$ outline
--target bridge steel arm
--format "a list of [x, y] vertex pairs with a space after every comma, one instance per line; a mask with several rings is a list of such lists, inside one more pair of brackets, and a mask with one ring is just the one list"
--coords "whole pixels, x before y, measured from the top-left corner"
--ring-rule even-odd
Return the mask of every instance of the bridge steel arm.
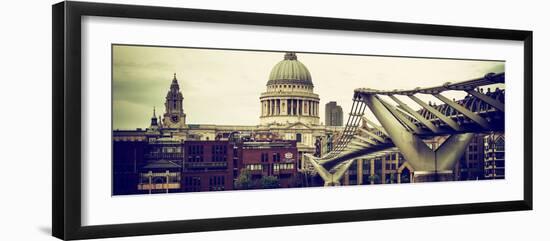
[[393, 142], [399, 149], [415, 170], [420, 170], [435, 171], [435, 163], [427, 160], [434, 160], [434, 153], [423, 141], [423, 140], [408, 131], [399, 120], [395, 118], [391, 111], [374, 95], [366, 94], [368, 95], [364, 95], [367, 104], [377, 119], [382, 125], [382, 126], [388, 133]]
[[303, 155], [305, 156], [309, 159], [308, 160], [312, 165], [322, 179], [326, 181], [327, 180], [332, 180], [332, 174], [331, 174], [321, 165], [315, 161], [314, 157], [308, 154], [309, 155]]
[[410, 98], [428, 111], [433, 114], [448, 125], [453, 129], [456, 131], [460, 131], [461, 129], [459, 125], [454, 121], [450, 118], [446, 116], [431, 106], [427, 104], [414, 95], [409, 95], [408, 97]]
[[340, 183], [340, 181], [339, 181], [352, 164], [355, 162], [355, 159], [351, 159], [353, 160], [349, 160], [341, 165], [337, 167], [336, 171], [333, 175], [332, 179], [334, 184], [339, 185]]
[[376, 142], [368, 138], [362, 136], [356, 135], [355, 138], [357, 139], [365, 142], [372, 145], [376, 145]]
[[366, 134], [371, 137], [380, 142], [385, 142], [385, 139], [367, 130], [363, 128], [359, 128], [359, 132], [360, 131]]
[[461, 113], [465, 116], [469, 118], [481, 126], [486, 129], [489, 129], [489, 123], [484, 118], [469, 110], [463, 106], [455, 102], [440, 94], [439, 94], [434, 95], [434, 96], [457, 111]]
[[363, 147], [366, 148], [372, 147], [371, 146], [371, 144], [363, 143], [358, 141], [352, 140], [350, 143], [350, 144]]
[[393, 95], [389, 95], [390, 98], [394, 101], [405, 111], [411, 115], [417, 120], [433, 132], [435, 133], [439, 132], [439, 128], [435, 126], [432, 122], [426, 119], [416, 111], [415, 111], [410, 107]]
[[365, 117], [362, 117], [363, 120], [376, 129], [384, 134], [384, 135], [389, 136], [389, 135], [383, 127], [377, 124]]
[[[389, 112], [402, 123], [406, 126], [412, 131], [416, 133], [419, 133], [419, 129], [411, 120], [407, 118], [394, 107], [392, 106], [388, 103], [375, 96], [376, 99], [385, 106]], [[383, 127], [386, 129], [388, 128]]]
[[449, 136], [445, 141], [436, 151], [436, 163], [438, 171], [452, 170], [457, 160], [461, 158], [465, 150], [475, 134], [473, 133], [464, 133], [462, 134], [457, 134]]
[[451, 135], [436, 151], [430, 149], [420, 137], [408, 131], [402, 124], [381, 101], [380, 99], [373, 95], [366, 95], [367, 104], [376, 117], [388, 132], [391, 139], [405, 158], [413, 167], [416, 171], [426, 171], [430, 172], [437, 171], [446, 171], [451, 170], [454, 164], [459, 160], [474, 134], [468, 133]]
[[472, 89], [473, 90], [466, 90], [466, 92], [475, 97], [492, 106], [500, 111], [504, 112], [505, 111], [505, 107], [503, 102], [502, 104], [501, 102], [486, 95], [478, 92]]

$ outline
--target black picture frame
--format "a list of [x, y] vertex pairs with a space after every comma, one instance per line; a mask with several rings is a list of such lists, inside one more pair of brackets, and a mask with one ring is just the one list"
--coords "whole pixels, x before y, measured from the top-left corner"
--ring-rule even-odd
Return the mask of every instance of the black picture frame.
[[[61, 2], [52, 6], [53, 42], [52, 46], [53, 112], [52, 201], [52, 235], [61, 239], [81, 239], [192, 232], [252, 228], [359, 221], [495, 212], [526, 210], [532, 210], [533, 199], [532, 178], [532, 126], [533, 86], [532, 75], [533, 35], [532, 31], [452, 26], [329, 18], [208, 10], [80, 2]], [[465, 204], [359, 210], [347, 210], [328, 212], [204, 219], [194, 220], [180, 220], [157, 222], [140, 222], [125, 224], [81, 226], [81, 138], [83, 138], [81, 130], [81, 20], [82, 16], [93, 16], [221, 23], [337, 30], [364, 31], [370, 32], [440, 36], [523, 41], [524, 46], [524, 187], [523, 199], [498, 202], [472, 203]]]

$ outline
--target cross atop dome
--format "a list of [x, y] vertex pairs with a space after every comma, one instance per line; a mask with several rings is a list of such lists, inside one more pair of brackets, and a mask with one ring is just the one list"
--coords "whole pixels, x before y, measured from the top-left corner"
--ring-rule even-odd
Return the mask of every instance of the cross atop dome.
[[295, 52], [286, 52], [285, 57], [284, 55], [284, 60], [297, 60], [297, 56]]

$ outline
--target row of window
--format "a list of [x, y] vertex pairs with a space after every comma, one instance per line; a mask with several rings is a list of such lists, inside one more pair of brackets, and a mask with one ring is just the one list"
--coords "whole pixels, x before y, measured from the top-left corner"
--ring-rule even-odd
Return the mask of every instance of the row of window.
[[212, 154], [225, 154], [223, 155], [227, 154], [227, 146], [225, 145], [216, 145], [212, 146]]
[[487, 153], [485, 156], [486, 159], [494, 159], [501, 160], [505, 158], [505, 152], [495, 152], [491, 153]]
[[294, 168], [294, 164], [292, 163], [275, 163], [277, 164], [273, 164], [273, 169], [274, 171], [285, 170], [293, 170]]
[[187, 146], [187, 154], [190, 155], [202, 155], [204, 151], [204, 147], [201, 145], [191, 145]]
[[247, 170], [254, 171], [259, 170], [261, 171], [262, 169], [262, 165], [260, 164], [247, 164], [246, 167]]
[[[268, 162], [269, 162], [269, 154], [264, 152], [265, 153], [261, 153], [260, 161], [263, 163]], [[281, 154], [279, 153], [274, 153], [273, 152], [272, 157], [273, 162], [280, 162], [281, 160]]]
[[225, 177], [223, 176], [213, 176], [209, 177], [209, 190], [212, 191], [218, 191], [225, 190]]
[[312, 87], [301, 85], [273, 85], [271, 86], [267, 87], [271, 89], [276, 88], [291, 88], [304, 89], [308, 89], [312, 90], [314, 88]]
[[[215, 155], [211, 157], [211, 162], [227, 162], [227, 156], [223, 155]], [[189, 155], [187, 158], [187, 161], [190, 162], [203, 162], [204, 160], [203, 156], [202, 155], [198, 155], [194, 156]]]

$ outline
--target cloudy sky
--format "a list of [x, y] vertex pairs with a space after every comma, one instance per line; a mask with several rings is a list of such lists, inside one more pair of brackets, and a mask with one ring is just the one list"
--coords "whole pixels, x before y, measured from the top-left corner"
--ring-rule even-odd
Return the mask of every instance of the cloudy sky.
[[[164, 114], [164, 101], [174, 73], [176, 73], [184, 98], [184, 110], [187, 115], [187, 124], [198, 124], [258, 125], [259, 121], [260, 109], [259, 99], [261, 92], [265, 91], [270, 71], [274, 65], [283, 59], [284, 52], [276, 52], [200, 49], [114, 45], [113, 50], [113, 129], [127, 129], [144, 128], [149, 125], [153, 107], [157, 109], [157, 116]], [[314, 90], [320, 97], [320, 118], [324, 122], [324, 104], [330, 101], [335, 101], [342, 106], [345, 114], [350, 111], [354, 89], [363, 87], [383, 90], [408, 89], [440, 85], [446, 82], [462, 81], [481, 77], [490, 72], [504, 72], [504, 62], [442, 59], [342, 55], [297, 53], [299, 59], [310, 71], [314, 85]], [[460, 99], [463, 93], [446, 93], [447, 97]], [[429, 96], [418, 96], [426, 101], [437, 101]], [[417, 107], [415, 103], [407, 102], [413, 107]]]

